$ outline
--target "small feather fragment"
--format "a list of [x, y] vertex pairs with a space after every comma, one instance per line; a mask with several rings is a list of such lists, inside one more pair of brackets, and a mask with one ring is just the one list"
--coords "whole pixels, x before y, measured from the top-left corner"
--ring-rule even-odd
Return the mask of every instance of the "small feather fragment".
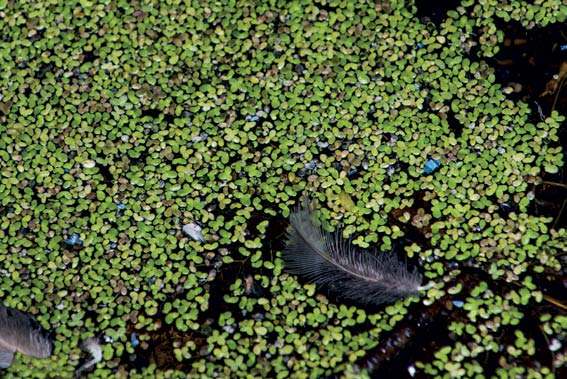
[[52, 342], [47, 335], [47, 331], [42, 328], [31, 314], [0, 305], [0, 368], [6, 368], [10, 366], [16, 351], [29, 356], [39, 358], [46, 358], [50, 356], [52, 352], [53, 346]]
[[94, 160], [86, 160], [82, 162], [83, 167], [87, 168], [91, 168], [95, 167], [96, 163]]
[[182, 229], [184, 233], [193, 239], [193, 240], [198, 241], [204, 242], [205, 240], [202, 233], [202, 227], [197, 224], [195, 222], [184, 225]]
[[76, 372], [77, 377], [81, 372], [90, 368], [98, 363], [102, 360], [102, 349], [98, 339], [93, 337], [86, 340], [81, 344], [81, 348], [92, 356], [92, 359], [83, 364]]

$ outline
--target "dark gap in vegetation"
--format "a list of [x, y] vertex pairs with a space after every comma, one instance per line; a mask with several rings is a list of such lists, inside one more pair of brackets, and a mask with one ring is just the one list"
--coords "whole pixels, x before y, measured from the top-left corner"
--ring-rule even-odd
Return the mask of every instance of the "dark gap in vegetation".
[[445, 119], [448, 123], [450, 132], [452, 132], [455, 136], [455, 138], [459, 139], [462, 135], [463, 127], [462, 123], [457, 120], [453, 112], [450, 111], [445, 113], [446, 117]]
[[[430, 363], [433, 359], [432, 353], [446, 345], [450, 345], [452, 341], [447, 334], [440, 334], [440, 330], [444, 332], [448, 322], [447, 311], [436, 309], [437, 313], [432, 319], [407, 321], [395, 328], [396, 334], [389, 337], [377, 348], [370, 352], [364, 365], [371, 372], [371, 378], [380, 379], [384, 378], [411, 379], [420, 378], [411, 375], [408, 369], [418, 360]], [[422, 309], [410, 308], [409, 312], [426, 312], [430, 315], [432, 309], [421, 306]]]
[[[534, 314], [542, 307], [533, 308], [533, 303], [531, 302], [525, 306], [518, 306], [518, 310], [524, 314], [520, 321], [520, 325], [501, 325], [499, 334], [500, 338], [495, 341], [499, 346], [514, 345], [516, 341], [515, 330], [522, 330], [527, 338], [539, 339], [543, 337], [537, 325], [539, 321], [540, 313]], [[472, 280], [473, 282], [463, 288], [461, 292], [469, 297], [471, 292], [474, 287], [481, 282], [487, 282], [491, 291], [495, 291], [495, 295], [499, 295], [503, 299], [505, 299], [506, 294], [512, 290], [519, 290], [523, 287], [519, 281], [513, 282], [507, 282], [503, 280], [494, 280], [486, 269], [468, 266], [463, 268], [463, 274], [467, 276], [467, 281]], [[501, 368], [500, 355], [488, 351], [484, 353], [484, 359], [478, 358], [483, 361], [484, 374], [488, 377], [495, 375], [496, 369]], [[536, 351], [534, 356], [528, 356], [524, 354], [525, 364], [531, 363], [535, 365], [539, 362], [545, 362], [549, 361], [549, 357], [542, 357], [537, 355], [545, 354], [545, 351]], [[468, 316], [465, 315], [459, 320], [466, 324], [470, 322]], [[544, 341], [537, 341], [535, 346], [544, 346], [548, 344]], [[493, 314], [491, 318], [500, 317], [499, 315]], [[478, 315], [478, 316], [481, 320], [483, 316]]]
[[104, 184], [109, 187], [111, 187], [115, 181], [115, 179], [110, 171], [110, 167], [106, 164], [98, 163], [97, 166], [99, 170], [99, 173], [102, 175]]
[[565, 94], [567, 85], [563, 85], [563, 90], [552, 86], [553, 76], [560, 72], [561, 64], [567, 60], [567, 48], [563, 50], [561, 46], [567, 45], [567, 23], [558, 23], [543, 27], [538, 27], [528, 30], [518, 22], [512, 21], [505, 23], [497, 18], [497, 28], [504, 31], [505, 37], [498, 54], [493, 58], [487, 58], [486, 61], [494, 68], [497, 81], [504, 86], [510, 85], [514, 90], [509, 96], [514, 101], [522, 101], [528, 104], [533, 111], [533, 122], [540, 122], [538, 106], [536, 102], [540, 105], [544, 116], [548, 118], [553, 108], [562, 114], [567, 114], [567, 96], [558, 96], [555, 107], [553, 107], [558, 90]]
[[28, 38], [32, 44], [42, 39], [45, 34], [45, 32], [46, 28], [42, 28], [36, 29], [34, 27], [33, 31], [36, 32], [31, 36], [30, 37], [28, 33]]
[[414, 193], [414, 198], [413, 196], [414, 201], [412, 209], [416, 210], [416, 211], [421, 208], [425, 210], [425, 214], [431, 214], [431, 205], [430, 201], [428, 201], [424, 200], [424, 198], [429, 191], [419, 190], [415, 192]]
[[[461, 308], [454, 308], [452, 300], [464, 300], [476, 285], [483, 281], [489, 283], [494, 281], [484, 269], [467, 266], [462, 268], [462, 272], [453, 282], [464, 285], [460, 295], [445, 295], [444, 299], [439, 300], [429, 307], [419, 304], [410, 308], [408, 312], [409, 316], [402, 324], [397, 325], [387, 338], [379, 345], [358, 362], [359, 366], [369, 369], [373, 378], [393, 377], [402, 378], [417, 378], [410, 375], [406, 369], [416, 361], [432, 362], [433, 358], [430, 353], [445, 345], [451, 345], [451, 336], [445, 333], [447, 325], [452, 321], [469, 322], [468, 317]], [[538, 329], [533, 326], [537, 324], [540, 314], [544, 313], [545, 304], [535, 310], [530, 306], [519, 308], [526, 315], [521, 321], [520, 330], [526, 330], [525, 336], [536, 339], [536, 347], [548, 344], [540, 333], [530, 333], [529, 331]], [[498, 356], [486, 353], [484, 363], [485, 375], [492, 375], [499, 366]], [[514, 332], [519, 327], [510, 325], [502, 327], [502, 337], [509, 339], [505, 342], [500, 340], [496, 343], [515, 345]], [[518, 285], [518, 291], [521, 287], [520, 283], [502, 283], [500, 296], [504, 298], [507, 291], [514, 289], [513, 284]], [[536, 351], [537, 362], [549, 362], [550, 356], [537, 356], [542, 354], [547, 355], [547, 352]], [[431, 336], [437, 336], [433, 341]], [[530, 362], [534, 360], [531, 356]]]
[[[558, 23], [543, 27], [538, 27], [528, 30], [517, 22], [501, 23], [498, 27], [505, 32], [505, 38], [499, 53], [492, 59], [486, 59], [495, 69], [496, 80], [504, 86], [510, 86], [514, 91], [508, 96], [514, 101], [522, 101], [528, 104], [532, 110], [531, 121], [536, 124], [541, 121], [541, 117], [548, 117], [553, 110], [557, 110], [561, 115], [567, 115], [567, 88], [566, 81], [561, 82], [553, 77], [559, 74], [562, 66], [567, 60], [567, 50], [561, 47], [567, 45], [567, 23]], [[553, 224], [556, 228], [567, 227], [567, 213], [564, 208], [567, 201], [567, 182], [563, 168], [559, 174], [549, 174], [543, 173], [544, 184], [535, 187], [536, 197], [529, 206], [528, 213], [533, 215], [548, 216], [555, 218]], [[559, 142], [565, 151], [567, 147], [567, 129], [565, 124], [558, 130]], [[564, 164], [567, 160], [564, 153]], [[551, 146], [556, 144], [550, 141]]]
[[408, 246], [415, 243], [423, 249], [427, 249], [430, 248], [430, 240], [425, 235], [431, 231], [429, 226], [421, 228], [416, 227], [410, 223], [404, 223], [399, 220], [405, 212], [408, 212], [412, 218], [416, 215], [419, 208], [414, 202], [414, 206], [410, 208], [398, 209], [392, 210], [388, 215], [388, 224], [398, 226], [404, 233], [404, 237], [403, 237], [394, 241], [398, 246], [402, 246], [401, 251], [403, 251], [403, 246]]
[[176, 117], [174, 114], [168, 113], [162, 113], [163, 115], [163, 120], [168, 126], [169, 127], [173, 125]]
[[509, 213], [516, 213], [516, 214], [520, 213], [518, 204], [512, 199], [510, 199], [506, 202], [502, 203], [499, 202], [497, 196], [486, 196], [493, 204], [498, 204], [498, 208], [496, 212], [501, 218], [505, 219], [509, 218]]
[[[519, 330], [528, 339], [532, 338], [535, 342], [533, 347], [542, 346], [549, 346], [543, 335], [543, 331], [537, 326], [540, 324], [539, 317], [542, 314], [535, 314], [533, 303], [522, 307], [518, 306], [518, 310], [524, 314], [517, 325], [502, 325], [500, 328], [499, 338], [494, 340], [500, 346], [517, 346], [517, 337], [515, 332]], [[551, 361], [552, 357], [548, 349], [535, 349], [534, 354], [530, 355], [523, 352], [521, 356], [514, 359], [510, 356], [505, 356], [511, 361], [520, 360], [524, 367], [530, 367], [537, 372], [543, 364]], [[496, 370], [502, 367], [501, 356], [492, 352], [485, 352], [486, 359], [483, 366], [486, 377], [494, 377]], [[564, 378], [560, 375], [555, 378]], [[503, 286], [501, 288], [508, 288], [508, 286]], [[500, 293], [503, 298], [504, 293]]]
[[23, 93], [22, 93], [24, 97], [26, 97], [30, 96], [32, 92], [31, 93], [31, 88], [28, 86], [27, 85], [24, 89]]
[[[369, 370], [373, 378], [387, 378], [391, 377], [402, 378], [411, 378], [407, 368], [417, 360], [429, 362], [433, 360], [432, 353], [442, 346], [451, 344], [450, 337], [446, 332], [446, 328], [451, 318], [455, 317], [455, 313], [450, 310], [452, 298], [459, 296], [448, 294], [428, 307], [418, 302], [413, 304], [408, 308], [408, 316], [386, 335], [378, 347], [373, 349], [363, 358], [357, 362], [358, 366]], [[465, 287], [473, 287], [477, 282], [471, 283], [469, 278], [463, 272], [454, 280], [455, 284], [460, 282]]]
[[423, 24], [427, 24], [429, 22], [433, 22], [438, 28], [446, 16], [448, 11], [456, 8], [461, 2], [454, 0], [440, 0], [433, 2], [425, 0], [415, 0], [415, 5], [417, 8], [416, 16], [420, 19]]
[[[552, 223], [556, 229], [567, 227], [567, 179], [563, 168], [559, 174], [543, 174], [543, 184], [534, 187], [535, 194], [535, 198], [530, 204], [528, 209], [529, 213], [546, 217], [552, 217], [554, 221]], [[564, 149], [567, 148], [567, 144], [562, 144]]]
[[37, 72], [38, 73], [34, 76], [38, 79], [41, 80], [45, 79], [46, 76], [48, 72], [53, 72], [55, 65], [54, 63], [50, 61], [46, 63], [46, 62], [41, 61], [39, 65]]
[[128, 155], [130, 159], [130, 166], [137, 166], [141, 165], [143, 168], [146, 164], [146, 159], [148, 158], [149, 154], [145, 148], [145, 150], [141, 152], [140, 151], [138, 157], [134, 156], [134, 157], [130, 154], [128, 154]]
[[318, 9], [320, 14], [322, 10], [328, 13], [334, 12], [335, 13], [337, 12], [337, 8], [336, 7], [331, 5], [330, 2], [323, 2], [319, 0], [320, 1], [315, 1], [315, 3]]
[[129, 371], [134, 368], [139, 369], [149, 366], [153, 362], [159, 370], [174, 369], [183, 369], [185, 365], [189, 364], [194, 360], [179, 362], [177, 361], [174, 354], [174, 344], [180, 344], [182, 347], [186, 342], [190, 340], [194, 341], [197, 346], [201, 346], [206, 337], [200, 336], [195, 336], [196, 332], [181, 332], [177, 331], [175, 325], [167, 325], [161, 317], [162, 325], [159, 329], [154, 332], [143, 331], [134, 329], [130, 324], [127, 329], [128, 336], [133, 333], [150, 335], [149, 348], [145, 349], [138, 345], [135, 349], [135, 354], [129, 354], [124, 351], [119, 364], [126, 366]]
[[154, 119], [160, 119], [167, 123], [167, 124], [171, 124], [174, 122], [175, 116], [171, 114], [165, 114], [162, 110], [154, 108], [153, 109], [149, 108], [145, 108], [143, 109], [142, 110], [141, 117], [148, 117]]
[[[567, 276], [561, 276], [555, 272], [549, 274], [549, 272], [539, 273], [530, 270], [530, 275], [533, 281], [537, 288], [542, 289], [544, 295], [551, 297], [553, 300], [557, 300], [563, 304], [567, 304]], [[565, 265], [565, 262], [561, 263]], [[548, 303], [550, 305], [552, 304]]]
[[90, 63], [95, 61], [98, 57], [94, 52], [93, 50], [89, 51], [84, 51], [83, 49], [82, 58], [82, 63]]

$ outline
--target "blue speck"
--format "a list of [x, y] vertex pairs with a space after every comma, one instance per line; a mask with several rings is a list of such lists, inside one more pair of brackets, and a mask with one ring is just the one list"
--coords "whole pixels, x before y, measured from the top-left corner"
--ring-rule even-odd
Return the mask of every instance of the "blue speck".
[[354, 169], [350, 170], [347, 174], [347, 176], [350, 176], [358, 172], [358, 171], [357, 169]]
[[440, 168], [440, 161], [435, 159], [431, 159], [427, 161], [424, 167], [424, 171], [426, 174], [430, 174], [435, 171], [439, 166]]
[[422, 48], [425, 46], [420, 42], [418, 42], [417, 45], [418, 48]]
[[565, 45], [560, 46], [560, 50], [562, 51], [567, 50], [567, 44]]
[[117, 205], [117, 208], [120, 210], [124, 210], [126, 207], [124, 204], [120, 203]]
[[130, 337], [130, 341], [133, 348], [137, 347], [140, 343], [138, 339], [137, 338], [136, 333], [132, 333]]
[[458, 308], [462, 308], [464, 306], [464, 302], [459, 300], [453, 300], [452, 302], [454, 306]]
[[84, 242], [80, 239], [78, 234], [76, 233], [72, 233], [71, 236], [70, 236], [63, 241], [68, 245], [74, 246], [75, 245], [82, 245], [83, 243]]

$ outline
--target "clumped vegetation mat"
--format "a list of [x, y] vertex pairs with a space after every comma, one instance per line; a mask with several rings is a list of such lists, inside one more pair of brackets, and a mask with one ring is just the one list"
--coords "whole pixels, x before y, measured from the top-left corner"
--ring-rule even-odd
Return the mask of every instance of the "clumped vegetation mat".
[[[3, 378], [72, 378], [77, 373], [88, 378], [363, 378], [367, 377], [464, 378], [561, 378], [567, 376], [566, 233], [555, 215], [543, 214], [545, 181], [561, 183], [564, 163], [560, 138], [564, 116], [558, 111], [566, 70], [549, 71], [547, 81], [556, 75], [542, 99], [560, 99], [548, 107], [518, 98], [517, 86], [497, 82], [495, 57], [504, 44], [504, 25], [512, 24], [529, 32], [565, 24], [567, 5], [560, 0], [529, 1], [464, 0], [431, 17], [420, 14], [412, 1], [98, 1], [0, 1], [0, 297], [2, 305], [32, 314], [43, 329], [52, 330], [53, 354], [41, 360], [17, 353]], [[281, 257], [290, 212], [307, 192], [319, 201], [323, 218], [359, 248], [398, 252], [434, 286], [421, 294], [377, 307], [353, 302], [284, 271]], [[566, 42], [560, 32], [547, 53], [559, 54]]]

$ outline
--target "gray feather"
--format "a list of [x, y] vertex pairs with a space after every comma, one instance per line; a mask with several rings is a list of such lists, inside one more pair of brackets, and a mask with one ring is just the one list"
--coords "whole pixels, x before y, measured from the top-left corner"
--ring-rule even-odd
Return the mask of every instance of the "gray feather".
[[407, 296], [419, 294], [422, 276], [415, 270], [409, 271], [406, 264], [398, 259], [396, 254], [387, 252], [375, 253], [353, 246], [349, 241], [344, 239], [339, 231], [332, 233], [327, 231], [327, 226], [320, 218], [320, 212], [315, 210], [316, 204], [307, 200], [290, 215], [290, 225], [287, 231], [287, 245], [283, 253], [283, 258], [288, 272], [302, 276], [316, 284], [327, 286], [345, 297], [362, 303], [377, 304], [394, 301]]
[[45, 330], [40, 326], [32, 315], [9, 307], [0, 306], [0, 368], [5, 368], [10, 366], [16, 351], [28, 356], [40, 358], [45, 358], [51, 355], [53, 346], [51, 341], [47, 336]]

